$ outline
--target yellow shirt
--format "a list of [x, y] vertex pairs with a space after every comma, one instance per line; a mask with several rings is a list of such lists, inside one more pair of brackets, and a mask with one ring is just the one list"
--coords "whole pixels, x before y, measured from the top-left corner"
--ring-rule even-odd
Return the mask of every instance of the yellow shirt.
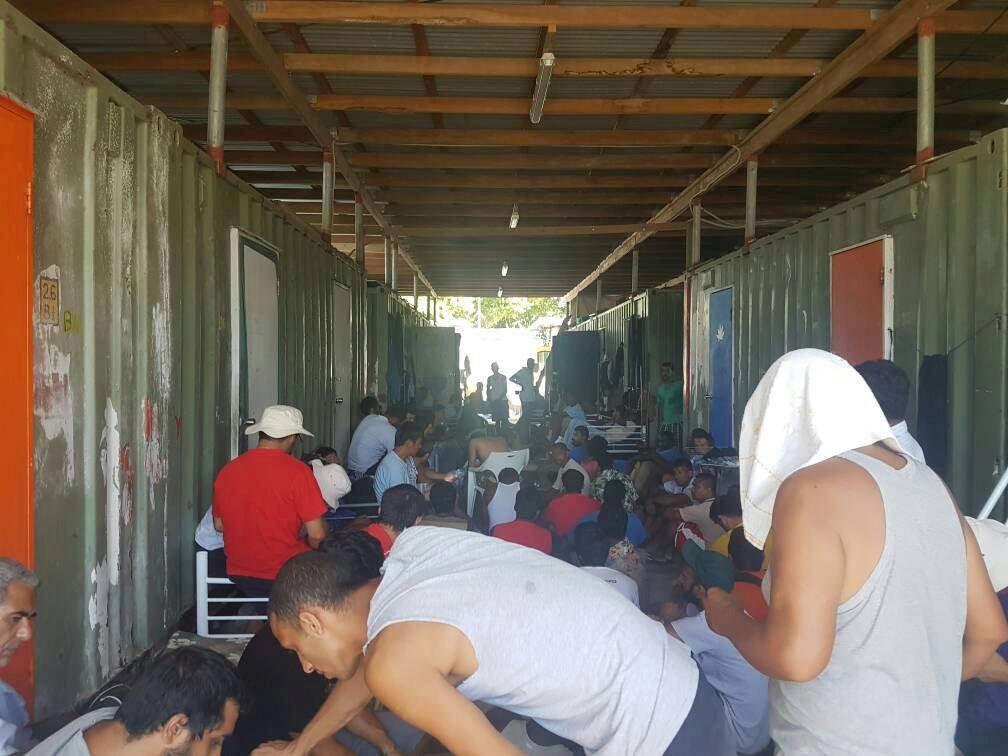
[[729, 547], [730, 538], [735, 529], [743, 526], [739, 525], [726, 532], [717, 539], [708, 549], [709, 550], [720, 554], [726, 557], [730, 558]]

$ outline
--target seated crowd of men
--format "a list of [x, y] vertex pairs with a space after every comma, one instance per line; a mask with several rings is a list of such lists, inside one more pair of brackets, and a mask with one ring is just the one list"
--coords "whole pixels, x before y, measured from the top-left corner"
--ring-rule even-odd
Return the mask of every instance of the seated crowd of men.
[[[572, 753], [625, 754], [949, 754], [954, 742], [966, 756], [1005, 753], [1008, 731], [1008, 590], [992, 582], [976, 540], [905, 426], [908, 380], [892, 363], [869, 363], [857, 369], [814, 349], [784, 356], [767, 374], [747, 408], [740, 445], [741, 487], [708, 471], [710, 458], [732, 456], [700, 428], [691, 433], [687, 450], [674, 449], [675, 438], [618, 461], [572, 396], [551, 430], [555, 443], [532, 450], [527, 466], [477, 474], [478, 495], [470, 512], [466, 504], [467, 471], [516, 446], [512, 433], [474, 433], [463, 448], [431, 413], [410, 421], [405, 412], [366, 398], [344, 470], [326, 446], [300, 461], [291, 456], [300, 439], [311, 436], [294, 407], [270, 407], [249, 431], [259, 444], [220, 470], [207, 520], [222, 537], [225, 573], [249, 597], [269, 597], [269, 621], [248, 644], [237, 670], [214, 652], [191, 648], [162, 653], [147, 661], [117, 706], [90, 711], [35, 747], [37, 756], [178, 753], [331, 754], [408, 752], [428, 733], [453, 754], [514, 754], [556, 747]], [[37, 580], [16, 563], [0, 559], [0, 667], [30, 634]], [[355, 491], [372, 491], [380, 505], [375, 522], [342, 515]], [[630, 414], [619, 408], [613, 425], [625, 428]], [[377, 715], [369, 704], [377, 698], [387, 710]], [[448, 463], [431, 460], [439, 444]]]

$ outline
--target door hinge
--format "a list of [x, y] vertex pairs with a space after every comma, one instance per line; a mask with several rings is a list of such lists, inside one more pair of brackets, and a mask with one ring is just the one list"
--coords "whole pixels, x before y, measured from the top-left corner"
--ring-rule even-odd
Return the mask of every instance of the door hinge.
[[26, 186], [26, 209], [27, 215], [31, 216], [32, 212], [32, 183], [33, 182], [29, 181]]

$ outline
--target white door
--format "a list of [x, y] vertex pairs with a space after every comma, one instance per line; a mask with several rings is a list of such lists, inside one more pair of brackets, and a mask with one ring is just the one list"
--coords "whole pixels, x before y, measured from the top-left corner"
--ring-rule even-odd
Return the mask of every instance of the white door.
[[342, 456], [346, 455], [351, 435], [351, 397], [353, 356], [352, 337], [352, 294], [349, 288], [334, 281], [333, 288], [333, 318], [332, 329], [334, 336], [334, 367], [335, 393], [333, 410], [334, 414], [334, 436], [332, 443]]
[[231, 277], [231, 397], [232, 433], [231, 456], [235, 457], [247, 449], [245, 428], [260, 419], [264, 407], [279, 403], [279, 290], [277, 266], [278, 249], [236, 228], [232, 232]]

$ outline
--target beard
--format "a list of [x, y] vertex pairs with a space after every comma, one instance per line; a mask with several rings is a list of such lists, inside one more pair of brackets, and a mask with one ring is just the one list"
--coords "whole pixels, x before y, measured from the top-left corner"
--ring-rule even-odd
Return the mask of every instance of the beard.
[[193, 745], [190, 741], [186, 746], [180, 748], [164, 750], [160, 756], [192, 756], [193, 749]]

